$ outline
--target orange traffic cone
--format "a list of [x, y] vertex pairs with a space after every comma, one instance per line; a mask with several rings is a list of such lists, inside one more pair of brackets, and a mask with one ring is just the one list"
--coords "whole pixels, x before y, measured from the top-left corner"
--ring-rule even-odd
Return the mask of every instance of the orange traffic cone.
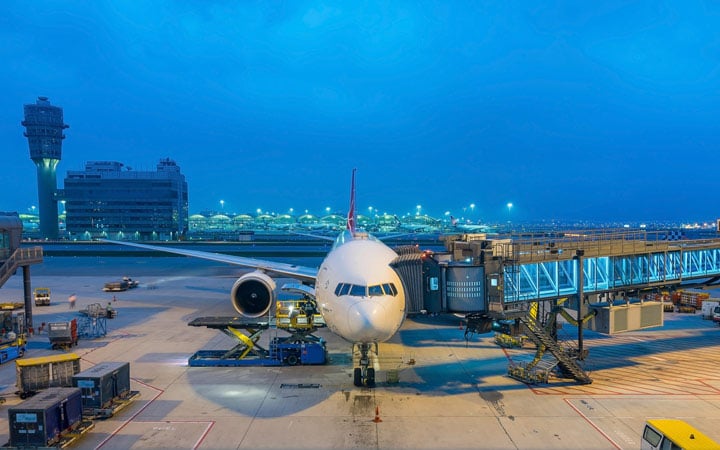
[[380, 407], [376, 406], [375, 417], [373, 421], [373, 422], [378, 423], [382, 422], [382, 420], [379, 415], [379, 408]]
[[464, 328], [463, 325], [463, 321], [461, 320], [459, 325], [459, 329], [462, 330]]

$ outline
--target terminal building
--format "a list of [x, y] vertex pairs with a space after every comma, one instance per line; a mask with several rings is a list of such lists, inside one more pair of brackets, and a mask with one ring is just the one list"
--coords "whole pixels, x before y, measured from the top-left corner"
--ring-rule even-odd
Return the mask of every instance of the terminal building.
[[66, 230], [70, 238], [83, 239], [102, 237], [122, 239], [177, 239], [186, 233], [188, 226], [188, 189], [186, 180], [175, 161], [168, 158], [159, 161], [156, 171], [136, 171], [116, 161], [87, 161], [84, 171], [68, 171], [60, 197], [65, 206]]

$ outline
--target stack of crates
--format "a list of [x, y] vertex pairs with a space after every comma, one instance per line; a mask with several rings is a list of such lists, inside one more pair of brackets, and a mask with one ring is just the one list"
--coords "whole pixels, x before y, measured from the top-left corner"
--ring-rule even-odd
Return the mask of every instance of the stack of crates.
[[57, 445], [64, 435], [80, 427], [82, 420], [82, 406], [80, 390], [76, 388], [56, 387], [47, 390], [36, 396], [8, 409], [8, 416], [10, 432], [10, 447], [47, 447]]
[[706, 292], [691, 290], [681, 290], [680, 293], [679, 306], [685, 306], [692, 307], [696, 310], [702, 309], [702, 304], [704, 300], [708, 300], [710, 297], [710, 293]]
[[72, 379], [74, 375], [80, 372], [80, 357], [76, 354], [70, 353], [66, 354], [16, 360], [16, 383], [20, 397], [25, 398], [40, 390], [46, 389], [50, 387], [72, 387], [73, 383]]

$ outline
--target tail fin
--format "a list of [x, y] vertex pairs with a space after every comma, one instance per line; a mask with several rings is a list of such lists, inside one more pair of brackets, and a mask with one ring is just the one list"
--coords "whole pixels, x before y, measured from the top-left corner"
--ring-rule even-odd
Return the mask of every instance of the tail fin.
[[352, 172], [351, 190], [350, 201], [350, 205], [347, 218], [347, 228], [351, 233], [355, 233], [355, 177], [356, 169], [354, 168]]

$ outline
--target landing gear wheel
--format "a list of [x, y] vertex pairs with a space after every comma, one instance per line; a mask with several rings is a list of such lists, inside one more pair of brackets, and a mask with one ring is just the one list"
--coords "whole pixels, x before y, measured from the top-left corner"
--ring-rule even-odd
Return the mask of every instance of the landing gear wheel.
[[354, 371], [354, 385], [358, 387], [362, 386], [362, 373], [361, 368], [355, 368]]
[[367, 369], [366, 382], [366, 386], [369, 387], [374, 387], [375, 385], [375, 369], [373, 368], [369, 368]]

